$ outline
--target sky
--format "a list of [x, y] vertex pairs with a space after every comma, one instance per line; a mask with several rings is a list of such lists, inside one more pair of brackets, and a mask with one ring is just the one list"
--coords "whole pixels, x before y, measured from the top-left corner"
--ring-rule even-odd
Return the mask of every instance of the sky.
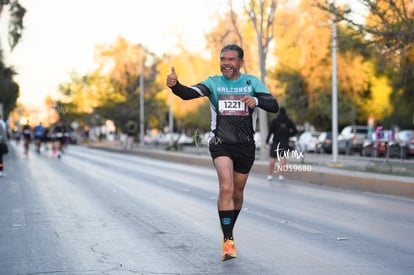
[[[14, 67], [18, 74], [15, 78], [20, 87], [20, 96], [19, 101], [29, 110], [33, 112], [43, 112], [45, 99], [49, 95], [57, 99], [59, 95], [58, 85], [70, 81], [70, 73], [74, 71], [80, 74], [85, 74], [94, 70], [96, 66], [94, 59], [95, 47], [102, 44], [109, 45], [113, 44], [119, 35], [132, 43], [140, 43], [153, 52], [160, 55], [164, 53], [171, 54], [179, 42], [184, 43], [186, 49], [202, 54], [205, 47], [205, 35], [217, 24], [218, 16], [228, 12], [228, 6], [229, 0], [18, 0], [27, 11], [24, 18], [24, 26], [23, 37], [21, 41], [12, 52], [8, 52], [7, 34], [8, 6], [4, 7], [0, 19], [0, 40], [4, 50], [6, 65]], [[240, 10], [245, 0], [232, 1], [236, 10]]]
[[175, 47], [179, 41], [183, 42], [189, 50], [201, 53], [205, 47], [205, 35], [217, 22], [217, 14], [222, 14], [228, 10], [228, 0], [222, 0], [46, 0], [19, 0], [20, 4], [27, 9], [24, 19], [24, 27], [23, 38], [12, 52], [8, 52], [7, 35], [8, 5], [4, 8], [0, 18], [0, 37], [4, 52], [6, 65], [13, 66], [18, 73], [15, 79], [20, 84], [20, 96], [19, 100], [23, 105], [32, 110], [44, 108], [45, 96], [50, 95], [54, 98], [58, 97], [58, 85], [70, 80], [69, 73], [75, 71], [80, 74], [91, 72], [96, 67], [93, 58], [96, 45], [101, 44], [109, 45], [114, 43], [118, 36], [123, 37], [132, 43], [140, 43], [157, 54], [174, 52]]

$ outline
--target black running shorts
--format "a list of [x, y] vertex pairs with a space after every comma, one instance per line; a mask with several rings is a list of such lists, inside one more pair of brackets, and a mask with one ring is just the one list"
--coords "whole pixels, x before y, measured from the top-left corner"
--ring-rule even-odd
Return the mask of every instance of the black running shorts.
[[213, 160], [217, 157], [222, 156], [226, 156], [230, 158], [233, 162], [234, 170], [240, 173], [245, 174], [249, 173], [250, 170], [253, 165], [255, 158], [255, 143], [241, 144], [226, 144], [219, 142], [210, 142], [209, 147], [210, 153]]

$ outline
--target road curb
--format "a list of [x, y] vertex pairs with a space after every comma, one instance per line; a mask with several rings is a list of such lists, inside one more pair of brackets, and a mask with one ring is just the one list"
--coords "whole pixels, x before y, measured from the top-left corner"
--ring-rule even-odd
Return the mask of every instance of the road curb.
[[354, 172], [348, 171], [346, 175], [343, 170], [337, 171], [333, 167], [330, 172], [329, 170], [322, 171], [298, 172], [289, 172], [286, 178], [298, 181], [302, 181], [326, 186], [350, 190], [376, 193], [401, 197], [414, 198], [414, 183], [411, 181], [402, 179], [398, 177], [393, 178], [392, 176], [380, 178], [382, 175], [367, 173], [367, 175], [359, 175], [359, 173], [354, 174]]
[[[288, 179], [337, 188], [366, 192], [376, 193], [414, 199], [414, 179], [409, 177], [395, 176], [382, 174], [359, 172], [349, 171], [337, 168], [321, 167], [312, 165], [308, 171], [289, 171], [285, 173], [286, 180]], [[89, 147], [103, 150], [120, 152], [164, 160], [202, 166], [212, 166], [212, 159], [208, 156], [193, 155], [177, 152], [154, 150], [138, 148], [131, 150], [127, 150], [120, 148], [108, 146], [101, 146], [89, 145]], [[251, 172], [260, 174], [267, 175], [268, 171], [268, 162], [256, 161]]]

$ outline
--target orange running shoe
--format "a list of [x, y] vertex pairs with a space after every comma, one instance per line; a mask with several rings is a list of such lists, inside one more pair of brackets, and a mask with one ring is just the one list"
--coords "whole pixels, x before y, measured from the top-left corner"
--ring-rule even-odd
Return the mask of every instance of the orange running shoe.
[[233, 240], [225, 240], [227, 241], [223, 242], [222, 247], [223, 252], [222, 255], [222, 261], [224, 261], [232, 259], [237, 257], [237, 250], [235, 244]]

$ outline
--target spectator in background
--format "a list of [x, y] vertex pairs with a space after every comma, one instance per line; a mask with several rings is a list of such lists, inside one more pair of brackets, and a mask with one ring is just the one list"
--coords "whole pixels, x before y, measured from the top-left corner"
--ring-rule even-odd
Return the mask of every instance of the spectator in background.
[[87, 125], [86, 124], [83, 128], [83, 137], [85, 142], [88, 143], [89, 141], [89, 126]]
[[268, 180], [271, 181], [273, 177], [272, 176], [275, 170], [276, 159], [279, 159], [281, 167], [277, 169], [278, 171], [278, 178], [280, 181], [284, 180], [284, 171], [286, 163], [286, 158], [285, 151], [289, 149], [289, 138], [297, 134], [297, 130], [296, 126], [286, 113], [286, 109], [283, 107], [281, 107], [278, 114], [276, 118], [272, 120], [266, 142], [267, 146], [271, 137], [273, 134], [273, 139], [272, 143], [270, 147], [270, 157]]
[[138, 126], [136, 122], [132, 120], [129, 120], [126, 124], [126, 129], [127, 139], [125, 145], [125, 149], [132, 149], [133, 145], [135, 142], [135, 137], [137, 133], [138, 129]]
[[1, 114], [0, 117], [0, 177], [4, 176], [4, 168], [3, 155], [8, 153], [7, 142], [7, 129], [6, 124], [2, 118]]
[[379, 123], [378, 122], [375, 130], [375, 140], [377, 141], [382, 139], [383, 137], [383, 126]]

